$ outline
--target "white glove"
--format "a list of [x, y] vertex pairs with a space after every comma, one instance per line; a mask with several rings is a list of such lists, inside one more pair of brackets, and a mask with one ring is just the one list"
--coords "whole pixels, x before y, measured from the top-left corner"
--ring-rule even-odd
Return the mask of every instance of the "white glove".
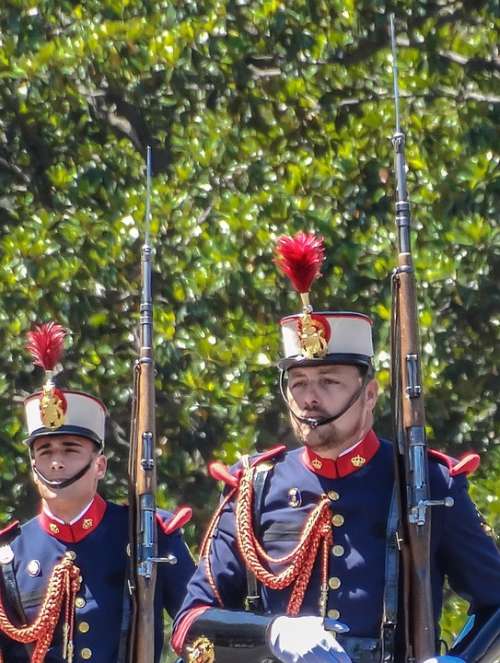
[[328, 620], [330, 630], [325, 630], [323, 618], [315, 616], [293, 617], [279, 616], [271, 624], [268, 637], [270, 648], [274, 656], [284, 663], [351, 663], [351, 659], [342, 647], [336, 640], [333, 631], [343, 633], [349, 630], [347, 626], [332, 620]]
[[457, 657], [444, 655], [443, 656], [439, 656], [428, 659], [423, 663], [465, 663], [462, 659]]

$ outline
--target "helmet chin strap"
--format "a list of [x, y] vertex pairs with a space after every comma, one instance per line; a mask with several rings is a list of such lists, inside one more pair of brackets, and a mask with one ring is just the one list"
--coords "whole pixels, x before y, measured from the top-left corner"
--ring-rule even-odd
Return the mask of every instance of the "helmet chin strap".
[[364, 376], [360, 386], [342, 409], [336, 414], [326, 417], [319, 417], [315, 418], [311, 417], [304, 417], [295, 412], [288, 400], [285, 389], [285, 371], [280, 371], [280, 391], [283, 399], [289, 411], [294, 418], [296, 420], [309, 426], [313, 429], [318, 427], [335, 421], [344, 415], [354, 404], [359, 398], [370, 378], [367, 372]]
[[64, 488], [74, 483], [84, 476], [90, 468], [92, 464], [92, 458], [85, 466], [74, 475], [67, 479], [57, 480], [53, 480], [49, 479], [43, 474], [39, 470], [33, 460], [32, 469], [34, 473], [40, 481], [43, 484], [47, 487], [55, 490], [59, 490]]

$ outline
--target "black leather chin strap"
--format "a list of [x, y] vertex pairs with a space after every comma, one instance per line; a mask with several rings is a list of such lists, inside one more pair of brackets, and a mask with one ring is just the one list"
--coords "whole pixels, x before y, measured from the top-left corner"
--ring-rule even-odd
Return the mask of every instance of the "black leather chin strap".
[[280, 391], [283, 399], [290, 413], [298, 422], [307, 424], [313, 429], [332, 422], [338, 419], [348, 411], [360, 397], [366, 385], [371, 378], [369, 370], [366, 372], [359, 388], [355, 392], [344, 407], [336, 414], [326, 417], [313, 418], [309, 417], [303, 417], [296, 413], [290, 405], [286, 394], [285, 383], [285, 372], [283, 369], [280, 373]]
[[34, 462], [32, 462], [32, 467], [33, 471], [37, 477], [46, 487], [54, 489], [59, 490], [68, 486], [79, 480], [80, 478], [84, 476], [91, 466], [94, 459], [91, 459], [85, 466], [74, 475], [68, 479], [58, 480], [51, 480], [41, 473]]

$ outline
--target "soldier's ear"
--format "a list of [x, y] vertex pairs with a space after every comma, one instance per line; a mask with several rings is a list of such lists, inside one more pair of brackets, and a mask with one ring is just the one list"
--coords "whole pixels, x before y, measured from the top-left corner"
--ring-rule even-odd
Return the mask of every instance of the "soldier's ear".
[[378, 399], [378, 394], [379, 388], [377, 380], [373, 377], [368, 383], [365, 390], [366, 401], [372, 411], [374, 409]]
[[104, 454], [100, 453], [96, 458], [96, 463], [97, 477], [98, 479], [102, 479], [105, 475], [107, 467], [107, 458]]

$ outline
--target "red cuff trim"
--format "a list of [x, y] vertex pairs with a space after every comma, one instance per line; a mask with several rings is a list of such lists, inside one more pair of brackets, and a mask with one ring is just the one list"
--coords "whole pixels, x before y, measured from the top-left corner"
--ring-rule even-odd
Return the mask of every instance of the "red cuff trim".
[[10, 533], [14, 530], [19, 527], [20, 523], [20, 521], [19, 520], [15, 520], [10, 523], [4, 528], [0, 531], [0, 537], [2, 537]]
[[188, 632], [194, 621], [212, 606], [204, 605], [189, 610], [182, 618], [177, 625], [171, 637], [171, 643], [172, 647], [179, 656], [181, 655]]
[[159, 513], [156, 513], [156, 518], [157, 522], [164, 534], [168, 535], [172, 534], [190, 521], [192, 517], [192, 509], [186, 506], [184, 507], [180, 507], [168, 521], [164, 521]]
[[458, 460], [440, 451], [429, 448], [429, 454], [448, 467], [450, 476], [454, 477], [463, 474], [467, 475], [473, 473], [479, 466], [480, 462], [480, 458], [478, 454], [474, 453], [465, 454], [462, 458]]

